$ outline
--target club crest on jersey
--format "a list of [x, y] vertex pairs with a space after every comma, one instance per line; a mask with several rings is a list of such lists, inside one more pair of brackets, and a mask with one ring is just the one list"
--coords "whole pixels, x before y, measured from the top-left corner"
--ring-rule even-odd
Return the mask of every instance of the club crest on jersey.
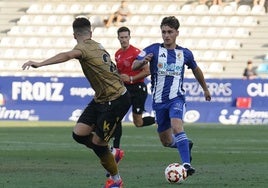
[[181, 53], [183, 52], [179, 52], [177, 55], [178, 59], [181, 59], [183, 54]]

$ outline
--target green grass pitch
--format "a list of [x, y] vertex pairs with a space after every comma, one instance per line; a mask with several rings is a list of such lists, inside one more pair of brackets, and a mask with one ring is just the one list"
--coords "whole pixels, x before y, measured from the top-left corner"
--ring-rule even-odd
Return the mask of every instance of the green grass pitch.
[[[194, 142], [194, 146], [192, 151], [193, 157], [192, 165], [196, 168], [196, 174], [190, 177], [182, 184], [168, 184], [164, 178], [164, 170], [167, 165], [174, 162], [180, 162], [180, 159], [175, 149], [167, 148], [162, 147], [158, 138], [155, 126], [140, 128], [136, 128], [132, 125], [128, 124], [124, 124], [121, 148], [125, 150], [125, 156], [119, 166], [120, 173], [123, 179], [126, 188], [170, 188], [174, 187], [195, 188], [246, 188], [251, 187], [258, 188], [267, 187], [268, 179], [268, 141], [267, 136], [268, 130], [268, 126], [241, 126], [208, 124], [186, 124], [185, 129], [188, 135]], [[0, 121], [0, 188], [101, 188], [106, 180], [105, 172], [94, 153], [83, 146], [76, 143], [71, 136], [73, 122], [18, 122]]]

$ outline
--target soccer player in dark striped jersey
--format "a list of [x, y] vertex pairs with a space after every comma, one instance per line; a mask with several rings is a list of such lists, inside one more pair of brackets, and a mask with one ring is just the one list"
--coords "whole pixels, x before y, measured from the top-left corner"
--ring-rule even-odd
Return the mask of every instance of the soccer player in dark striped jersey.
[[77, 43], [73, 49], [69, 51], [60, 53], [52, 57], [41, 62], [29, 61], [23, 64], [22, 69], [24, 70], [30, 67], [36, 68], [54, 64], [62, 63], [74, 58], [79, 60], [81, 66], [85, 76], [94, 90], [95, 94], [93, 99], [87, 106], [79, 118], [73, 130], [73, 139], [79, 143], [93, 150], [99, 158], [102, 165], [110, 175], [105, 184], [104, 188], [108, 188], [115, 187], [120, 188], [124, 186], [117, 167], [119, 150], [116, 150], [113, 154], [108, 147], [109, 140], [113, 135], [117, 125], [125, 115], [130, 107], [130, 100], [128, 92], [121, 79], [118, 73], [115, 65], [111, 60], [110, 56], [101, 44], [91, 39], [92, 34], [90, 21], [84, 17], [79, 17], [74, 20], [73, 25], [74, 38], [76, 39]]
[[152, 106], [156, 117], [156, 122], [158, 126], [157, 130], [159, 135], [160, 140], [165, 147], [176, 147], [180, 156], [183, 165], [187, 171], [187, 176], [192, 175], [195, 171], [191, 164], [188, 139], [183, 127], [183, 117], [186, 110], [185, 96], [185, 92], [183, 88], [183, 83], [185, 66], [192, 70], [193, 74], [203, 89], [205, 100], [210, 102], [211, 96], [205, 81], [202, 70], [198, 66], [191, 51], [176, 44], [176, 40], [179, 35], [179, 28], [180, 24], [177, 18], [173, 16], [163, 17], [160, 27], [162, 35], [163, 43], [157, 43], [150, 45], [142, 50], [133, 64], [132, 69], [137, 70], [144, 66], [145, 64], [149, 63], [150, 67], [151, 79], [153, 98], [153, 102]]

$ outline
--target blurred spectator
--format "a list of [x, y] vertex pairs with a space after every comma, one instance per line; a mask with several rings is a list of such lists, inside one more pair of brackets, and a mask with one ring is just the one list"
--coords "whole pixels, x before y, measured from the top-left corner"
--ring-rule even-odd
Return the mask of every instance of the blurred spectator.
[[214, 5], [224, 5], [223, 0], [199, 0], [199, 4], [205, 4], [209, 6]]
[[253, 67], [253, 64], [251, 60], [250, 59], [247, 63], [247, 67], [244, 69], [243, 78], [244, 79], [253, 79], [257, 77], [256, 67]]
[[122, 2], [121, 0], [121, 4], [118, 10], [109, 16], [108, 20], [104, 20], [106, 28], [107, 27], [108, 27], [113, 23], [115, 23], [116, 26], [117, 24], [118, 26], [119, 22], [124, 22], [128, 19], [127, 18], [130, 14], [130, 12], [127, 6], [127, 2], [123, 0]]

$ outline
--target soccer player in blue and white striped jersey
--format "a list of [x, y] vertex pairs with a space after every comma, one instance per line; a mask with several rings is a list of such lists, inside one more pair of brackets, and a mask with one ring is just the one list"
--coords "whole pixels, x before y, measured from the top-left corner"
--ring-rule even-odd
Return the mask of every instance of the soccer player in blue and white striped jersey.
[[185, 107], [185, 92], [183, 88], [183, 83], [185, 66], [192, 70], [193, 74], [203, 89], [205, 98], [207, 101], [211, 101], [211, 96], [206, 84], [203, 73], [195, 61], [191, 51], [176, 44], [176, 40], [179, 35], [179, 28], [180, 24], [177, 18], [173, 16], [164, 17], [161, 23], [160, 27], [162, 35], [163, 43], [155, 43], [143, 49], [133, 64], [132, 69], [135, 70], [139, 69], [147, 63], [150, 63], [151, 82], [152, 86], [153, 102], [152, 106], [155, 113], [159, 136], [160, 140], [165, 147], [177, 147], [183, 165], [187, 171], [187, 176], [192, 175], [196, 170], [191, 166], [190, 161], [189, 144], [187, 136], [183, 128], [183, 117], [186, 110]]

